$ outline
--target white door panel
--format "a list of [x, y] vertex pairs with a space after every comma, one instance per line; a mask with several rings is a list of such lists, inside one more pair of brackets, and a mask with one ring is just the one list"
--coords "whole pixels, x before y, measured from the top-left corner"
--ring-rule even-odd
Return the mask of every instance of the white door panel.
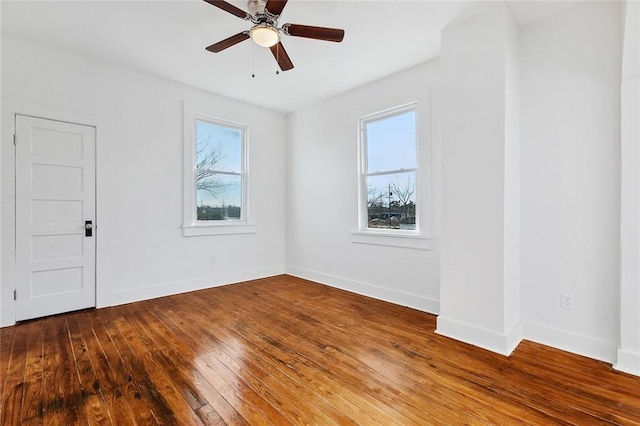
[[95, 128], [87, 126], [17, 115], [16, 120], [16, 287], [17, 291], [16, 320], [22, 320], [95, 306], [95, 236], [85, 236], [85, 221], [95, 222]]

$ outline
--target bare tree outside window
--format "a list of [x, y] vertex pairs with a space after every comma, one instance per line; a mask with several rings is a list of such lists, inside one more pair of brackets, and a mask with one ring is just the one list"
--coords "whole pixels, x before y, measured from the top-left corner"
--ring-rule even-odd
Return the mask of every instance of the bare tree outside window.
[[210, 173], [217, 169], [217, 167], [226, 155], [222, 150], [219, 144], [211, 148], [206, 144], [202, 142], [202, 138], [198, 138], [196, 156], [199, 159], [196, 165], [196, 190], [206, 191], [216, 198], [216, 190], [229, 185], [218, 177]]
[[196, 153], [195, 175], [196, 203], [196, 219], [200, 221], [223, 220], [238, 220], [242, 218], [243, 183], [244, 163], [243, 159], [244, 139], [244, 134], [241, 129], [225, 126], [218, 123], [196, 120], [196, 139], [195, 143]]
[[404, 185], [400, 185], [397, 181], [390, 183], [391, 192], [397, 197], [402, 210], [402, 215], [401, 220], [403, 220], [407, 223], [411, 223], [415, 224], [415, 199], [414, 195], [415, 191], [415, 183], [413, 185], [409, 176]]

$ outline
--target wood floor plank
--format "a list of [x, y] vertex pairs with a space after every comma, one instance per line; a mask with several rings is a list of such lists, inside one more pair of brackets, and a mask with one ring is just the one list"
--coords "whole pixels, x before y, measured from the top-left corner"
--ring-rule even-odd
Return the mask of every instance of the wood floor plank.
[[[223, 349], [218, 352], [218, 356], [224, 359], [237, 359], [245, 371], [250, 369], [251, 374], [258, 381], [253, 383], [258, 387], [266, 387], [274, 394], [271, 400], [281, 402], [275, 402], [276, 408], [293, 423], [313, 423], [315, 419], [319, 418], [321, 413], [324, 418], [331, 419], [340, 424], [349, 424], [353, 422], [317, 393], [311, 392], [298, 382], [285, 375], [279, 373], [278, 369], [268, 362], [268, 356], [259, 352], [249, 340], [242, 340], [242, 336], [237, 335], [225, 327], [217, 327], [211, 339], [212, 344]], [[197, 328], [195, 319], [202, 313], [193, 305], [191, 311], [185, 313], [187, 319], [192, 318], [191, 324], [198, 335], [208, 334], [206, 330]], [[311, 409], [307, 412], [301, 413], [287, 402], [296, 401], [302, 397], [308, 402]], [[225, 342], [242, 342], [241, 344], [221, 344]], [[158, 316], [164, 312], [157, 312]], [[328, 420], [329, 425], [334, 423]]]
[[640, 378], [612, 370], [610, 365], [526, 341], [508, 358], [435, 334], [436, 316], [289, 276], [278, 276], [116, 307], [66, 314], [28, 322], [0, 330], [0, 425], [92, 425], [96, 424], [229, 425], [299, 424], [334, 425], [528, 424], [533, 425], [640, 425]]
[[43, 333], [43, 368], [42, 401], [43, 423], [51, 425], [65, 424], [65, 413], [69, 413], [64, 408], [65, 394], [66, 390], [62, 386], [65, 381], [64, 377], [68, 376], [72, 364], [70, 359], [64, 359], [64, 351], [60, 350], [58, 345], [65, 329], [63, 321], [60, 317], [50, 317], [42, 320], [41, 325]]
[[[154, 363], [158, 365], [165, 374], [160, 378], [166, 389], [163, 393], [171, 396], [170, 404], [177, 409], [179, 418], [184, 418], [184, 415], [180, 417], [179, 412], [187, 413], [190, 417], [200, 408], [207, 404], [207, 400], [201, 396], [190, 377], [185, 377], [185, 380], [180, 380], [183, 378], [179, 367], [175, 364], [180, 362], [186, 354], [158, 344], [151, 336], [157, 332], [154, 327], [164, 327], [163, 324], [149, 324], [148, 320], [143, 316], [143, 311], [139, 310], [130, 310], [127, 315], [129, 325], [136, 325], [135, 329], [139, 338], [140, 343], [144, 345], [147, 349], [147, 353], [152, 357]], [[171, 360], [165, 350], [174, 355]], [[185, 403], [190, 407], [186, 408]], [[196, 421], [194, 416], [192, 420]]]
[[44, 350], [43, 329], [40, 327], [32, 326], [28, 335], [27, 354], [25, 364], [25, 373], [23, 381], [24, 385], [23, 390], [23, 398], [20, 417], [21, 423], [42, 424], [44, 415], [43, 408], [43, 354]]
[[[92, 380], [90, 393], [94, 393], [102, 399], [107, 406], [110, 422], [117, 425], [122, 424], [136, 425], [135, 414], [129, 404], [130, 398], [126, 397], [127, 393], [123, 391], [123, 386], [126, 382], [123, 372], [115, 375], [112, 363], [117, 369], [118, 358], [116, 354], [110, 353], [110, 358], [103, 349], [109, 345], [101, 345], [92, 326], [96, 313], [90, 312], [82, 315], [82, 318], [75, 317], [80, 338], [87, 358], [91, 366], [91, 372], [88, 380]], [[110, 343], [107, 339], [104, 343]]]
[[[281, 378], [287, 383], [293, 383], [300, 392], [297, 396], [309, 398], [309, 401], [313, 400], [315, 410], [320, 409], [324, 415], [334, 419], [342, 424], [346, 424], [354, 418], [360, 418], [366, 413], [372, 416], [374, 423], [383, 424], [390, 424], [392, 418], [372, 404], [360, 401], [358, 395], [344, 388], [340, 393], [334, 392], [336, 385], [328, 374], [323, 374], [318, 378], [317, 365], [311, 366], [305, 364], [301, 357], [295, 358], [295, 353], [276, 342], [268, 336], [255, 329], [250, 329], [249, 325], [235, 320], [233, 324], [225, 324], [227, 338], [236, 338], [252, 344], [243, 346], [244, 352], [253, 359], [260, 360], [264, 370], [268, 370], [275, 376]], [[209, 313], [209, 318], [214, 319], [220, 326], [216, 328], [219, 332], [223, 322], [218, 320], [220, 315], [226, 314], [222, 309], [216, 309], [216, 313]], [[360, 405], [353, 403], [349, 400], [357, 400]], [[346, 398], [341, 394], [348, 394]], [[237, 336], [229, 334], [234, 332]]]
[[[501, 399], [512, 400], [511, 403], [517, 403], [518, 389], [509, 385], [514, 382], [504, 377], [506, 386], [495, 386], [493, 378], [497, 375], [505, 376], [506, 370], [503, 366], [498, 370], [491, 367], [502, 363], [483, 360], [484, 364], [477, 364], [477, 356], [465, 357], [463, 351], [438, 355], [438, 350], [424, 351], [437, 336], [425, 338], [422, 334], [413, 334], [401, 344], [386, 340], [379, 336], [401, 335], [409, 329], [410, 321], [397, 322], [397, 314], [387, 322], [381, 322], [376, 318], [369, 321], [368, 327], [373, 333], [364, 332], [381, 356], [389, 357], [388, 362], [392, 359], [402, 364], [402, 356], [384, 350], [390, 345], [399, 348], [405, 345], [409, 346], [405, 352], [411, 357], [419, 356], [441, 372], [447, 371], [459, 380], [478, 384], [490, 390], [488, 396], [496, 395]], [[536, 393], [529, 393], [528, 407], [547, 417], [552, 416], [556, 422], [563, 420], [598, 422], [607, 422], [609, 416], [606, 412], [598, 411], [584, 401], [576, 405], [587, 409], [575, 410], [565, 405], [559, 405], [560, 409], [554, 411], [555, 402], [558, 398], [562, 399], [562, 395], [550, 389], [545, 392], [547, 396], [541, 396]], [[369, 300], [343, 292], [340, 301], [354, 299], [350, 304], [340, 304], [344, 316], [349, 307], [356, 308], [358, 313], [371, 311], [371, 306], [379, 305], [384, 302]], [[330, 309], [313, 309], [313, 302], [324, 297], [318, 295], [309, 297], [302, 302], [308, 311], [326, 319], [338, 314]], [[287, 299], [285, 280], [273, 282], [277, 290], [277, 296]], [[316, 290], [321, 293], [340, 293], [340, 290], [320, 286]], [[495, 358], [500, 356], [486, 352], [484, 357]], [[565, 391], [565, 397], [578, 398], [578, 396]], [[486, 376], [487, 369], [489, 365], [490, 376]], [[465, 345], [457, 341], [456, 344], [460, 346]], [[439, 377], [437, 381], [442, 381], [444, 377]], [[364, 302], [364, 306], [355, 306]], [[406, 309], [410, 315], [412, 310]], [[534, 381], [538, 376], [531, 377]], [[389, 328], [390, 322], [394, 328]], [[274, 290], [269, 286], [269, 291]], [[296, 297], [295, 291], [292, 296]]]
[[[301, 383], [313, 383], [314, 379], [308, 376], [317, 377], [316, 384], [312, 386], [318, 394], [330, 400], [331, 404], [342, 408], [347, 412], [367, 413], [373, 418], [372, 423], [381, 422], [387, 424], [398, 422], [398, 413], [387, 407], [379, 407], [376, 399], [371, 403], [359, 395], [357, 390], [348, 389], [343, 382], [337, 386], [333, 382], [333, 374], [330, 369], [324, 368], [287, 346], [287, 340], [282, 338], [283, 334], [278, 333], [278, 337], [268, 335], [273, 331], [273, 323], [260, 330], [245, 323], [238, 317], [227, 323], [225, 320], [240, 312], [237, 304], [229, 304], [225, 306], [221, 304], [207, 315], [218, 324], [217, 330], [224, 326], [228, 327], [238, 334], [237, 338], [241, 338], [248, 342], [252, 342], [257, 347], [261, 346], [268, 349], [261, 354], [256, 353], [256, 356], [267, 359], [279, 348], [280, 352], [287, 350], [289, 354], [296, 357], [295, 362], [292, 358], [287, 361], [277, 358], [276, 368], [280, 367], [284, 368], [284, 375], [302, 377]], [[340, 389], [339, 396], [350, 396], [351, 405], [359, 405], [361, 409], [346, 407], [337, 400], [329, 397], [330, 391], [336, 388]], [[304, 370], [305, 363], [313, 372], [305, 375]], [[190, 312], [197, 308], [197, 304], [191, 304]], [[260, 329], [260, 323], [253, 323]], [[205, 305], [200, 307], [205, 310]], [[193, 324], [193, 320], [188, 322]], [[278, 338], [283, 342], [278, 342]]]
[[[296, 321], [292, 322], [288, 320], [287, 307], [273, 311], [269, 306], [265, 307], [254, 307], [254, 309], [266, 309], [264, 315], [271, 317], [274, 324], [279, 324], [293, 336], [313, 336], [312, 338], [306, 337], [307, 342], [312, 343], [312, 348], [307, 356], [312, 356], [313, 352], [319, 350], [329, 361], [327, 365], [328, 369], [332, 364], [339, 364], [346, 368], [341, 374], [347, 377], [351, 377], [352, 382], [362, 390], [368, 389], [362, 386], [360, 377], [367, 377], [373, 380], [368, 387], [371, 396], [390, 398], [390, 403], [399, 408], [405, 409], [419, 403], [423, 397], [419, 384], [415, 382], [406, 383], [412, 388], [405, 398], [398, 398], [393, 388], [388, 385], [386, 375], [404, 374], [394, 363], [381, 368], [375, 364], [377, 361], [376, 357], [364, 352], [351, 352], [348, 348], [352, 346], [349, 342], [357, 341], [362, 343], [362, 336], [360, 332], [355, 332], [354, 336], [347, 336], [346, 340], [338, 334], [333, 334], [329, 324], [322, 324], [307, 314], [295, 313]], [[253, 292], [244, 295], [248, 300], [252, 296], [259, 297], [257, 293]], [[430, 421], [432, 418], [423, 418], [418, 421]], [[441, 403], [439, 408], [443, 408]]]
[[163, 349], [162, 356], [159, 360], [165, 367], [171, 370], [173, 376], [181, 385], [185, 398], [190, 402], [203, 423], [208, 424], [214, 419], [218, 422], [241, 425], [247, 423], [242, 417], [224, 398], [220, 393], [202, 374], [199, 370], [193, 368], [193, 363], [184, 360], [191, 360], [196, 356], [191, 347], [187, 346], [183, 341], [177, 338], [178, 330], [171, 326], [171, 319], [167, 318], [162, 324], [159, 323], [160, 319], [157, 314], [148, 313], [153, 316], [148, 319], [157, 327], [152, 330], [159, 347]]
[[225, 425], [226, 423], [216, 410], [212, 408], [209, 404], [207, 404], [195, 410], [197, 415], [203, 423], [205, 425]]
[[[386, 327], [378, 321], [373, 321], [357, 333], [370, 342], [369, 346], [375, 350], [375, 357], [380, 358], [384, 365], [393, 365], [398, 364], [402, 367], [401, 371], [411, 371], [411, 375], [416, 378], [421, 378], [428, 382], [430, 376], [435, 372], [431, 369], [436, 368], [438, 384], [446, 380], [452, 374], [458, 382], [467, 383], [467, 387], [460, 387], [453, 383], [446, 388], [451, 389], [458, 388], [459, 393], [471, 398], [471, 390], [468, 386], [477, 387], [484, 394], [478, 401], [485, 399], [495, 408], [505, 400], [510, 403], [517, 403], [517, 399], [512, 394], [501, 387], [496, 387], [489, 378], [483, 372], [487, 370], [479, 365], [465, 372], [459, 365], [473, 366], [475, 359], [468, 359], [458, 360], [454, 369], [448, 369], [446, 363], [438, 362], [433, 358], [438, 356], [436, 351], [431, 351], [429, 355], [420, 348], [408, 348], [404, 351], [402, 346], [396, 344], [385, 337], [393, 333], [395, 329], [377, 330], [377, 326]], [[536, 421], [543, 422], [553, 416], [556, 422], [563, 420], [588, 420], [592, 422], [599, 417], [603, 421], [607, 421], [602, 413], [593, 412], [588, 414], [577, 411], [564, 415], [564, 411], [550, 412], [549, 408], [554, 405], [554, 398], [546, 398], [539, 404], [529, 404], [527, 408], [537, 411], [540, 416]], [[317, 299], [309, 297], [301, 304], [306, 307], [308, 312], [315, 312], [314, 316], [327, 323], [332, 322], [338, 313], [327, 309], [321, 310], [313, 309], [309, 302]], [[451, 399], [456, 400], [455, 395], [438, 395], [442, 399]], [[440, 361], [451, 359], [452, 354], [448, 353], [440, 357]], [[420, 357], [430, 364], [413, 362], [415, 357]], [[276, 297], [287, 297], [280, 287]], [[410, 341], [420, 340], [421, 336], [413, 335]], [[344, 311], [340, 321], [344, 321], [344, 317], [350, 315]], [[503, 371], [493, 371], [493, 374], [503, 374]], [[380, 302], [368, 301], [370, 305]], [[535, 413], [530, 413], [528, 417], [533, 417]], [[487, 353], [487, 356], [498, 356]], [[489, 365], [496, 365], [490, 361]], [[342, 331], [348, 335], [348, 331]]]
[[[239, 368], [237, 363], [225, 364], [226, 357], [219, 358], [219, 351], [216, 347], [217, 343], [207, 345], [208, 350], [202, 352], [193, 359], [204, 377], [219, 388], [224, 397], [242, 416], [248, 422], [252, 424], [262, 424], [266, 423], [285, 424], [289, 423], [285, 417], [274, 407], [269, 402], [271, 396], [264, 394], [267, 390], [255, 383], [250, 376]], [[197, 340], [191, 336], [190, 325], [178, 321], [176, 325], [180, 329], [185, 340], [192, 347], [197, 347], [203, 336], [199, 335]], [[210, 332], [206, 331], [205, 336]]]
[[24, 381], [23, 383], [26, 364], [26, 360], [28, 353], [28, 336], [33, 324], [21, 324], [16, 327], [16, 332], [14, 336], [12, 349], [6, 372], [5, 382], [3, 394], [3, 409], [1, 413], [0, 422], [1, 425], [10, 424], [17, 424], [21, 421], [20, 417], [23, 399]]
[[[274, 322], [278, 322], [276, 321], [277, 317], [277, 313], [269, 312], [270, 317], [274, 319]], [[310, 330], [302, 334], [307, 335], [312, 335], [316, 333], [312, 330]], [[397, 406], [399, 404], [401, 404], [401, 401], [397, 399], [396, 400], [392, 402]], [[375, 395], [379, 397], [381, 395], [378, 393]], [[327, 349], [325, 348], [319, 347], [321, 348], [319, 349]], [[414, 391], [417, 389], [413, 389]], [[435, 411], [437, 410], [433, 410], [431, 411]], [[429, 413], [432, 414], [434, 413]]]
[[26, 365], [27, 351], [29, 339], [29, 331], [32, 324], [23, 324], [19, 327], [17, 327], [10, 359], [7, 370], [3, 395], [4, 407], [0, 420], [0, 424], [18, 424], [20, 421], [20, 414], [24, 393], [24, 374]]
[[7, 379], [9, 376], [9, 367], [12, 360], [12, 354], [14, 346], [14, 337], [16, 334], [17, 327], [7, 327], [3, 328], [0, 328], [0, 419], [2, 419], [3, 413], [5, 407], [4, 392]]
[[114, 424], [153, 424], [154, 422], [150, 412], [144, 403], [140, 405], [132, 393], [127, 391], [130, 376], [126, 366], [99, 319], [97, 314], [92, 313], [85, 318], [81, 328], [84, 340], [91, 358], [96, 376], [96, 380], [93, 385], [94, 390], [101, 392], [109, 405], [115, 407], [109, 411]]
[[[339, 355], [348, 361], [355, 360], [366, 360], [366, 368], [370, 376], [377, 376], [379, 381], [386, 384], [390, 376], [395, 379], [402, 378], [411, 388], [411, 398], [406, 401], [415, 407], [432, 399], [440, 401], [440, 408], [449, 408], [449, 411], [459, 411], [460, 407], [452, 406], [446, 401], [461, 401], [470, 415], [475, 415], [480, 422], [503, 423], [510, 419], [486, 417], [486, 410], [482, 410], [482, 406], [487, 404], [500, 405], [502, 401], [486, 401], [474, 399], [474, 392], [478, 389], [484, 389], [484, 384], [468, 383], [464, 386], [457, 382], [444, 388], [450, 395], [435, 395], [429, 387], [429, 378], [420, 375], [418, 371], [413, 369], [394, 354], [386, 361], [380, 346], [371, 344], [365, 330], [356, 326], [354, 331], [343, 331], [339, 334], [335, 333], [333, 322], [336, 317], [331, 317], [327, 322], [320, 321], [310, 313], [306, 321], [298, 321], [296, 326], [299, 333], [305, 335], [313, 333], [318, 342], [332, 342], [332, 351], [335, 347], [350, 348], [349, 341], [356, 339], [361, 343], [367, 344], [354, 346], [349, 350], [341, 350]], [[268, 312], [274, 319], [279, 318], [285, 319], [287, 315], [280, 312]], [[364, 367], [359, 364], [352, 363], [355, 369], [362, 372]], [[373, 348], [369, 351], [359, 350], [360, 346]], [[320, 348], [326, 343], [319, 343]], [[246, 297], [251, 297], [247, 293]], [[378, 374], [373, 372], [383, 372]]]
[[125, 399], [136, 416], [136, 422], [142, 425], [158, 424], [157, 416], [172, 415], [156, 389], [148, 389], [140, 384], [149, 382], [141, 364], [118, 329], [115, 323], [112, 309], [101, 310], [99, 315], [92, 324], [92, 328], [100, 342], [105, 354], [109, 353], [110, 365], [117, 383], [122, 383], [119, 389]]
[[147, 376], [154, 388], [158, 390], [173, 415], [169, 419], [162, 418], [159, 420], [171, 422], [176, 421], [191, 424], [202, 424], [202, 423], [172, 382], [169, 371], [165, 371], [157, 361], [159, 349], [149, 342], [144, 336], [144, 331], [138, 321], [133, 321], [132, 311], [128, 311], [127, 320], [119, 317], [116, 321], [118, 327], [131, 347], [142, 362], [142, 366], [147, 373]]
[[76, 372], [88, 419], [90, 424], [97, 424], [102, 425], [113, 424], [110, 412], [110, 405], [105, 399], [100, 389], [96, 384], [98, 381], [89, 355], [87, 346], [83, 339], [78, 318], [76, 314], [72, 314], [67, 318], [66, 323], [73, 356], [76, 367]]
[[48, 350], [52, 353], [56, 353], [59, 357], [58, 362], [55, 366], [54, 380], [51, 388], [46, 384], [48, 391], [46, 395], [45, 414], [45, 424], [54, 424], [56, 416], [50, 417], [50, 411], [61, 415], [64, 419], [63, 424], [85, 425], [89, 424], [86, 402], [87, 393], [82, 390], [77, 371], [77, 366], [75, 356], [69, 336], [69, 330], [67, 324], [68, 315], [44, 319], [52, 321], [52, 341], [45, 342], [45, 347], [52, 343]]

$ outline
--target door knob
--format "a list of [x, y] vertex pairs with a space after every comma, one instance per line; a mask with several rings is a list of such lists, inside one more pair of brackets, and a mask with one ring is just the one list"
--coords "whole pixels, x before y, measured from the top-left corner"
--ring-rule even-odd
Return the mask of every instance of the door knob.
[[87, 220], [86, 222], [85, 220], [85, 237], [91, 237], [92, 235], [93, 225], [91, 220]]

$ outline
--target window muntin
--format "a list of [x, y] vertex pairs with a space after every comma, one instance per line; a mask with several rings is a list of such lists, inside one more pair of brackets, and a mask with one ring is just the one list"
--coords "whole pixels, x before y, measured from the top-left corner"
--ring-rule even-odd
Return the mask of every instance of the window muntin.
[[418, 232], [417, 179], [418, 164], [417, 147], [417, 122], [416, 105], [412, 104], [362, 118], [360, 124], [362, 138], [361, 143], [362, 164], [361, 185], [362, 202], [360, 228], [364, 231], [378, 231], [400, 233], [414, 233]]
[[244, 220], [245, 216], [244, 208], [245, 202], [245, 139], [246, 131], [244, 127], [209, 119], [195, 118], [194, 123], [194, 138], [195, 158], [193, 172], [195, 195], [195, 222], [215, 223], [217, 221], [234, 221]]

